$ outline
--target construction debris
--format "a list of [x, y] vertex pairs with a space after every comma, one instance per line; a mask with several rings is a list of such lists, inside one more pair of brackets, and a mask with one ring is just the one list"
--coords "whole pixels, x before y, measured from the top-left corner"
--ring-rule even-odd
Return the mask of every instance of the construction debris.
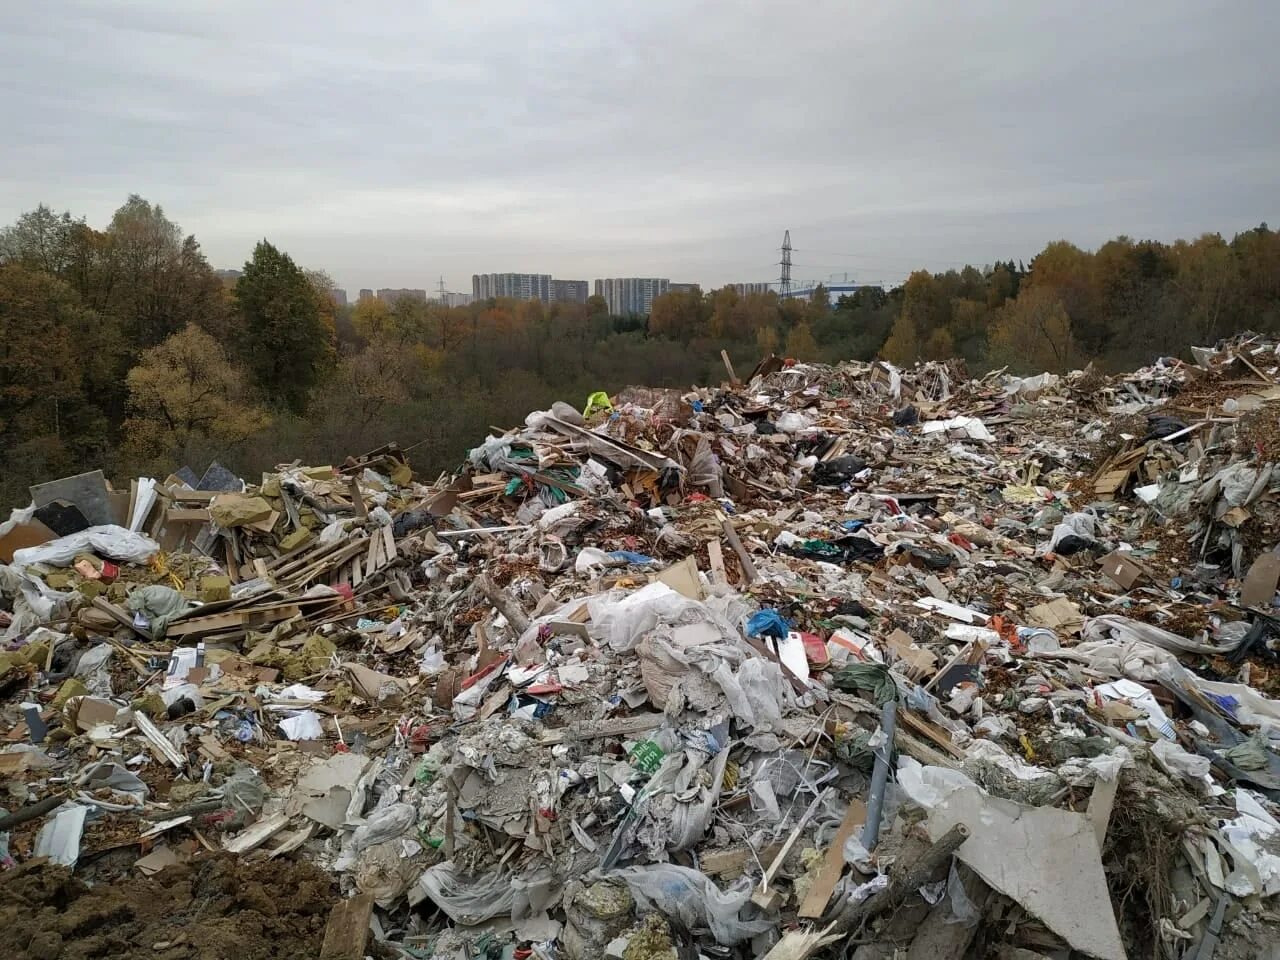
[[522, 426], [484, 437], [458, 471], [421, 479], [394, 444], [336, 465], [287, 464], [249, 484], [222, 468], [134, 480], [118, 491], [97, 471], [38, 486], [0, 531], [0, 913], [13, 957], [675, 957], [1068, 957], [1244, 960], [1280, 943], [1280, 611], [1280, 345], [1245, 337], [1121, 376], [965, 377], [959, 363], [813, 365], [768, 358], [748, 379], [684, 392], [636, 388], [531, 413]]

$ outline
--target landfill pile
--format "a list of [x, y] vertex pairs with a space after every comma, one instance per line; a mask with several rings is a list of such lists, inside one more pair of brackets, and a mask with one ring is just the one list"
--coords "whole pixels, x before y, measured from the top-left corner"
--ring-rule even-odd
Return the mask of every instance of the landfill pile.
[[249, 483], [220, 467], [136, 480], [118, 491], [97, 471], [40, 485], [0, 529], [0, 919], [10, 957], [605, 958], [1143, 958], [1280, 958], [1280, 552], [1280, 345], [1252, 336], [1127, 374], [968, 378], [960, 363], [805, 365], [770, 357], [745, 379], [687, 391], [634, 388], [529, 414], [524, 425], [485, 437], [456, 472], [422, 478], [395, 445], [332, 465], [287, 464]]

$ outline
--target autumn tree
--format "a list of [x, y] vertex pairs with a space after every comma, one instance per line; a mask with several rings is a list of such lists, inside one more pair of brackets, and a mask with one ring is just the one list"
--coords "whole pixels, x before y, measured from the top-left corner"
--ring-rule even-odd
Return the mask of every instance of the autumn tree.
[[53, 276], [14, 264], [0, 266], [0, 486], [8, 496], [23, 499], [22, 488], [46, 475], [75, 468], [80, 458], [100, 453], [108, 440], [106, 419], [93, 401], [93, 374], [102, 375], [102, 360], [107, 354], [97, 335], [97, 319], [80, 305], [72, 289]]
[[193, 236], [184, 236], [179, 226], [167, 218], [161, 207], [133, 194], [116, 212], [107, 228], [103, 282], [111, 284], [106, 309], [118, 317], [124, 334], [134, 348], [150, 347], [192, 322], [220, 328], [226, 302], [221, 285]]
[[921, 357], [921, 345], [915, 322], [911, 314], [902, 312], [894, 323], [891, 332], [880, 353], [882, 358], [898, 366], [911, 366]]
[[139, 364], [128, 373], [129, 416], [124, 425], [126, 453], [134, 464], [165, 472], [197, 458], [220, 457], [268, 425], [269, 417], [251, 401], [247, 379], [216, 340], [193, 324], [158, 345], [143, 352]]
[[363, 350], [340, 359], [332, 376], [322, 390], [322, 399], [331, 408], [363, 432], [389, 407], [407, 402], [410, 398], [409, 386], [417, 366], [416, 358], [400, 345], [388, 339], [374, 338]]
[[651, 305], [648, 328], [652, 334], [687, 343], [702, 331], [703, 321], [703, 299], [700, 293], [677, 291], [655, 297]]
[[1064, 373], [1076, 367], [1081, 362], [1070, 319], [1062, 303], [1051, 290], [1041, 287], [1032, 287], [1023, 290], [1017, 299], [1000, 309], [990, 337], [990, 355], [993, 362], [1008, 366], [1016, 372], [1031, 374], [1043, 372]]
[[791, 329], [786, 340], [785, 352], [788, 357], [802, 361], [817, 360], [819, 352], [818, 347], [808, 323], [801, 323]]
[[263, 239], [256, 247], [236, 285], [235, 301], [243, 320], [241, 351], [256, 382], [270, 396], [278, 398], [296, 413], [304, 413], [311, 392], [333, 365], [333, 330], [325, 324], [314, 286], [289, 256]]
[[772, 355], [776, 355], [780, 346], [780, 341], [776, 328], [771, 326], [762, 326], [756, 332], [756, 343], [758, 352], [763, 359]]
[[58, 216], [48, 206], [41, 204], [35, 210], [24, 213], [11, 225], [0, 231], [0, 263], [19, 265], [61, 278], [71, 262], [75, 229], [84, 224], [84, 220], [74, 221], [68, 211]]

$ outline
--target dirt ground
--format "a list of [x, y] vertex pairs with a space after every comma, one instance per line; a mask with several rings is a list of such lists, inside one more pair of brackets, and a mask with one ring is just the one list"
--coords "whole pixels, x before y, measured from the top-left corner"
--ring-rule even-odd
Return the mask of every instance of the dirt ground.
[[319, 956], [328, 914], [337, 897], [329, 876], [310, 864], [281, 860], [249, 864], [227, 856], [216, 856], [192, 864], [170, 867], [151, 878], [130, 877], [89, 887], [65, 868], [41, 863], [24, 865], [0, 877], [0, 955], [13, 960], [133, 960], [142, 956], [156, 960], [292, 960]]

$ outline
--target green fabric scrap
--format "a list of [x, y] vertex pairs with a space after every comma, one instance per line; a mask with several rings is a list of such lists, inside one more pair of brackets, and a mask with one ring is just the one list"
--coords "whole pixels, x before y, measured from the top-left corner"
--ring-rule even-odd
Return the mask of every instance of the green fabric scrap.
[[858, 693], [867, 693], [874, 704], [882, 706], [897, 697], [897, 689], [886, 665], [878, 663], [855, 663], [842, 668], [833, 678], [833, 683], [838, 689]]
[[188, 609], [190, 603], [181, 593], [167, 586], [158, 584], [135, 589], [129, 596], [125, 606], [131, 612], [141, 614], [147, 619], [154, 638], [162, 639], [170, 622]]
[[1223, 756], [1240, 769], [1248, 771], [1263, 769], [1268, 767], [1270, 754], [1265, 737], [1256, 732], [1250, 738], [1225, 751]]

